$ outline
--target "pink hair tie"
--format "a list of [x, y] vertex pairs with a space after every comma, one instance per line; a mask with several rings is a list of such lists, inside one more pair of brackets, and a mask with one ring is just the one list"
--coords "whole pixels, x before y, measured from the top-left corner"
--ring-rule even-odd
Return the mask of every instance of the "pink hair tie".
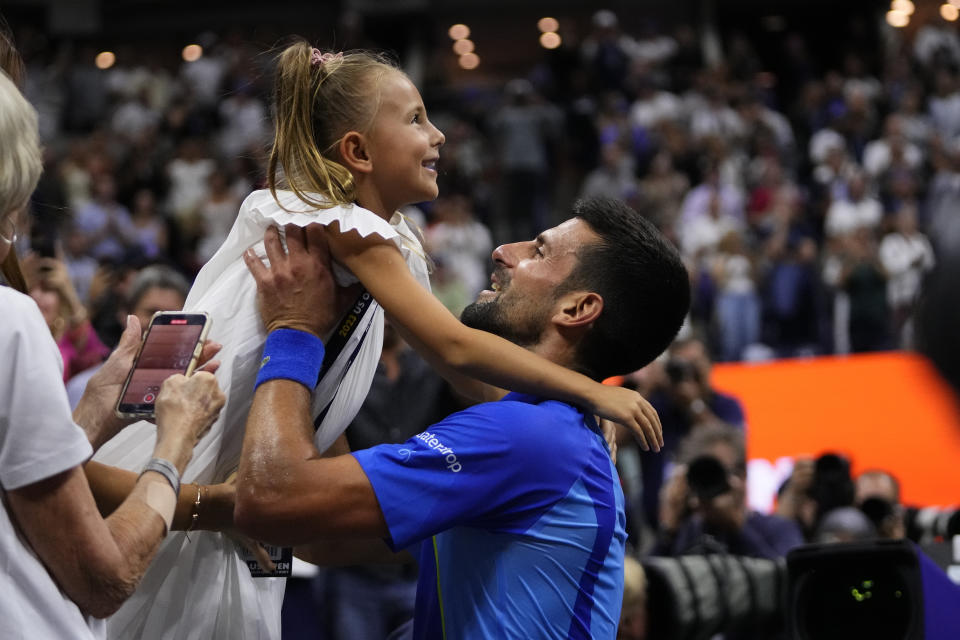
[[335, 60], [343, 60], [343, 53], [339, 52], [335, 54], [331, 53], [323, 53], [319, 50], [315, 48], [312, 48], [311, 53], [311, 65], [316, 66], [325, 64]]

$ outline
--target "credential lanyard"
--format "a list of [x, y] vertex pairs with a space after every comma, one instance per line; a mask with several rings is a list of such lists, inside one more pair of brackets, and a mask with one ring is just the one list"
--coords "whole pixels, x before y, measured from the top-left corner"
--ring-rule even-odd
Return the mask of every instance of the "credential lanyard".
[[[324, 359], [316, 387], [319, 386], [330, 368], [339, 356], [365, 315], [375, 302], [371, 294], [364, 287], [356, 301], [341, 319], [336, 330], [329, 339], [326, 345]], [[352, 365], [362, 346], [370, 327], [369, 323], [349, 358], [337, 384], [337, 388], [331, 396], [330, 400], [314, 420], [315, 431], [319, 429], [343, 381], [343, 377]]]

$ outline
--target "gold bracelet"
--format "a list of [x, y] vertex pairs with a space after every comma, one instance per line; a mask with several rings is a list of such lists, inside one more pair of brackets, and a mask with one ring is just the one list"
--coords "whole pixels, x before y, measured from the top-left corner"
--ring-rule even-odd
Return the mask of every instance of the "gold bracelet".
[[201, 493], [202, 485], [198, 484], [197, 487], [197, 493], [196, 498], [193, 504], [193, 508], [190, 525], [188, 527], [185, 531], [188, 532], [194, 530], [198, 522], [201, 500]]

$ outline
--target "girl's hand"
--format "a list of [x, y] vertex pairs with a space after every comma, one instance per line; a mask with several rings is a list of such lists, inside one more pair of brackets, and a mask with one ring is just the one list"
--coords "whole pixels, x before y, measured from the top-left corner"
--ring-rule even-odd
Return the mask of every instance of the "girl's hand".
[[616, 465], [618, 448], [617, 439], [617, 429], [616, 424], [611, 421], [601, 418], [597, 415], [597, 419], [600, 425], [602, 434], [607, 445], [608, 451], [612, 461]]
[[659, 451], [663, 444], [662, 427], [656, 411], [638, 392], [622, 387], [597, 384], [598, 389], [591, 410], [599, 416], [623, 425], [632, 431], [643, 449]]

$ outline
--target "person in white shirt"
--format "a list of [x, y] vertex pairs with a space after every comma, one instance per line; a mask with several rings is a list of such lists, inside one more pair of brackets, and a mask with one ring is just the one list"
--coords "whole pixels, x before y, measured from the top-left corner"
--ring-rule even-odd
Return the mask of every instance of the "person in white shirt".
[[879, 226], [882, 218], [882, 206], [877, 199], [868, 194], [866, 177], [859, 172], [850, 177], [847, 183], [847, 198], [835, 200], [828, 209], [825, 224], [825, 230], [828, 237], [833, 238], [849, 235], [863, 228], [874, 230]]
[[933, 268], [935, 262], [933, 249], [927, 237], [917, 230], [917, 212], [912, 206], [906, 206], [897, 213], [895, 219], [895, 231], [885, 236], [881, 242], [879, 249], [880, 261], [887, 273], [887, 298], [888, 304], [893, 313], [894, 329], [903, 346], [908, 346], [911, 340], [911, 330], [909, 322], [924, 274]]
[[[102, 618], [114, 612], [133, 591], [169, 528], [176, 508], [180, 474], [191, 457], [193, 445], [216, 418], [225, 400], [212, 374], [205, 371], [188, 378], [176, 375], [165, 381], [157, 401], [157, 437], [152, 459], [123, 503], [105, 520], [98, 511], [82, 468], [93, 452], [126, 424], [111, 411], [139, 343], [139, 320], [131, 319], [117, 351], [108, 360], [71, 416], [62, 378], [60, 354], [33, 299], [10, 287], [0, 287], [0, 305], [4, 310], [4, 321], [0, 325], [0, 351], [5, 357], [0, 373], [0, 487], [5, 495], [0, 513], [0, 594], [0, 635], [6, 638], [51, 638], [91, 639], [104, 637]], [[37, 115], [9, 78], [0, 71], [0, 195], [0, 262], [5, 261], [16, 239], [18, 222], [41, 173]]]

